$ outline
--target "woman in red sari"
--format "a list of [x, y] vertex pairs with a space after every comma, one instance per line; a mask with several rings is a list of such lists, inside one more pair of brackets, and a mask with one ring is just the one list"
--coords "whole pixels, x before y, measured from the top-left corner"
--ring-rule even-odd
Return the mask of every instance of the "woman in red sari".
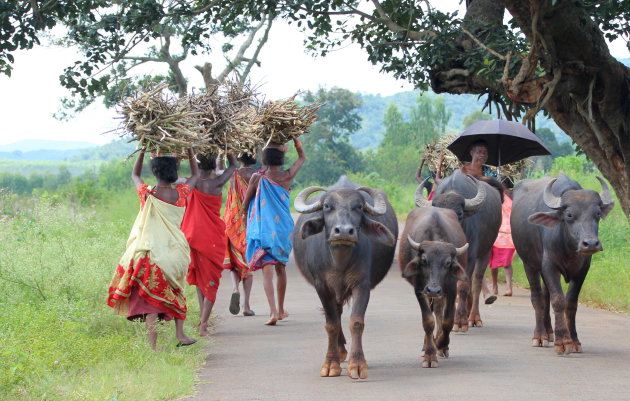
[[220, 176], [215, 173], [217, 155], [198, 155], [198, 165], [201, 172], [196, 187], [191, 193], [187, 208], [182, 222], [181, 227], [190, 246], [190, 256], [191, 260], [187, 278], [188, 283], [197, 287], [198, 298], [200, 307], [200, 316], [199, 335], [204, 336], [209, 335], [208, 322], [216, 297], [222, 272], [226, 246], [225, 225], [220, 216], [220, 211], [222, 203], [222, 188], [232, 175], [235, 168], [235, 160], [232, 155], [228, 155], [229, 166]]
[[256, 162], [256, 158], [249, 154], [245, 154], [238, 158], [241, 168], [236, 169], [230, 182], [223, 219], [226, 225], [227, 247], [224, 263], [224, 267], [231, 270], [231, 275], [233, 287], [229, 310], [234, 316], [240, 312], [240, 298], [239, 285], [242, 281], [244, 290], [243, 311], [243, 316], [255, 316], [254, 312], [251, 308], [249, 302], [253, 281], [253, 272], [249, 269], [245, 258], [246, 246], [246, 221], [247, 211], [243, 209], [242, 205], [251, 176], [256, 172], [252, 167]]
[[126, 315], [129, 320], [141, 320], [146, 321], [148, 333], [148, 341], [151, 348], [156, 350], [157, 336], [155, 328], [157, 319], [168, 320], [175, 319], [177, 346], [192, 345], [196, 340], [185, 335], [183, 327], [187, 309], [184, 294], [186, 273], [190, 259], [188, 244], [180, 227], [190, 189], [195, 186], [198, 178], [198, 171], [191, 149], [188, 153], [191, 165], [192, 177], [173, 187], [177, 179], [178, 159], [172, 155], [151, 158], [151, 169], [157, 180], [157, 185], [151, 188], [142, 181], [141, 174], [144, 152], [144, 148], [139, 154], [132, 171], [132, 178], [140, 198], [141, 207], [130, 234], [125, 252], [120, 260], [109, 287], [107, 304], [115, 309], [116, 313]]

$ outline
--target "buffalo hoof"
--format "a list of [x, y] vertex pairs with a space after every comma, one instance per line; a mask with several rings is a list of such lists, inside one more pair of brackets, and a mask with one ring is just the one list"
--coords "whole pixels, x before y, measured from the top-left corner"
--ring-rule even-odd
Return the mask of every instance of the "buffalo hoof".
[[368, 375], [368, 367], [367, 363], [364, 359], [362, 360], [351, 360], [349, 361], [346, 369], [349, 377], [353, 379], [367, 379]]
[[322, 366], [320, 372], [320, 376], [323, 377], [337, 377], [341, 375], [342, 370], [338, 361], [326, 361]]
[[548, 333], [547, 338], [547, 339], [549, 343], [553, 343], [554, 341], [554, 334], [552, 333]]
[[573, 343], [573, 347], [572, 352], [577, 353], [582, 353], [582, 347], [580, 342], [578, 341], [574, 341]]
[[532, 340], [532, 347], [547, 347], [549, 343], [548, 344], [548, 340], [545, 337], [539, 338], [534, 337]]
[[469, 320], [468, 323], [470, 327], [483, 327], [483, 323], [481, 319], [478, 319], [474, 321]]
[[439, 364], [436, 355], [425, 355], [423, 359], [422, 366], [424, 368], [435, 368], [439, 367]]
[[438, 354], [440, 357], [447, 358], [449, 357], [449, 349], [447, 348], [442, 349], [438, 350]]
[[571, 353], [573, 348], [573, 344], [572, 340], [568, 339], [564, 339], [566, 340], [556, 340], [554, 346], [554, 351], [555, 351], [557, 355], [567, 355]]
[[468, 324], [461, 325], [454, 324], [453, 327], [452, 332], [456, 332], [465, 333], [468, 331]]

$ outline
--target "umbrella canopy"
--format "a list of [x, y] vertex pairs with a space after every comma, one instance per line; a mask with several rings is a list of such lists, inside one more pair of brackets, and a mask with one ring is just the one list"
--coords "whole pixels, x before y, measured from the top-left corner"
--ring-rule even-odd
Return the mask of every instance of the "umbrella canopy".
[[488, 159], [486, 165], [499, 166], [515, 162], [531, 156], [546, 155], [551, 154], [542, 141], [523, 124], [511, 121], [497, 119], [495, 120], [484, 120], [473, 123], [469, 126], [446, 147], [462, 161], [467, 162], [471, 161], [470, 150], [470, 145], [477, 140], [484, 140], [488, 145]]

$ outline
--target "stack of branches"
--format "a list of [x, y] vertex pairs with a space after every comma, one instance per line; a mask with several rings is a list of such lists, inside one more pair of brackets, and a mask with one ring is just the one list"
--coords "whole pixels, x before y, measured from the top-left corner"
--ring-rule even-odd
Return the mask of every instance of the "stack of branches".
[[[461, 168], [463, 164], [447, 147], [458, 136], [454, 134], [442, 136], [436, 141], [427, 144], [422, 155], [425, 163], [431, 172], [437, 172], [439, 168], [438, 164], [441, 156], [444, 155], [441, 168], [442, 178], [452, 174], [454, 170]], [[524, 159], [516, 162], [504, 165], [499, 168], [487, 165], [497, 176], [507, 177], [514, 183], [523, 178], [527, 167], [531, 166], [532, 162], [528, 159]]]
[[301, 106], [294, 100], [296, 95], [288, 99], [280, 101], [270, 101], [264, 104], [261, 109], [253, 120], [249, 128], [251, 134], [262, 139], [267, 144], [272, 142], [277, 143], [284, 144], [308, 132], [308, 128], [318, 117], [315, 113], [321, 106], [321, 104], [313, 104]]
[[153, 153], [160, 154], [175, 152], [184, 156], [187, 154], [186, 149], [197, 142], [200, 132], [200, 128], [197, 122], [198, 115], [193, 111], [183, 107], [163, 93], [168, 85], [163, 84], [145, 92], [139, 92], [134, 96], [126, 99], [120, 104], [118, 112], [122, 121], [118, 129], [120, 137], [132, 136], [128, 142], [138, 141], [137, 151], [144, 148]]
[[253, 106], [255, 94], [248, 86], [231, 82], [227, 82], [219, 87], [218, 91], [212, 94], [195, 95], [180, 99], [178, 103], [181, 107], [191, 111], [197, 119], [199, 135], [195, 146], [197, 151], [204, 154], [213, 153], [217, 154], [230, 153], [240, 154], [245, 153], [252, 153], [262, 144], [262, 139], [249, 133], [247, 128], [256, 114], [256, 110]]

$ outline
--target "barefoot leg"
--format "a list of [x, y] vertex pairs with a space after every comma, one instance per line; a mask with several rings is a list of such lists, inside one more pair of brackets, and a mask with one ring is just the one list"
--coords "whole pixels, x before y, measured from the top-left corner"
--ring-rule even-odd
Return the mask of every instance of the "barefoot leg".
[[269, 325], [275, 325], [279, 319], [279, 315], [276, 307], [274, 291], [273, 282], [273, 277], [274, 267], [271, 265], [267, 265], [263, 267], [263, 285], [270, 309], [270, 319], [264, 324]]
[[156, 324], [158, 315], [157, 313], [151, 313], [146, 315], [147, 335], [150, 348], [155, 351], [156, 350], [157, 338]]

